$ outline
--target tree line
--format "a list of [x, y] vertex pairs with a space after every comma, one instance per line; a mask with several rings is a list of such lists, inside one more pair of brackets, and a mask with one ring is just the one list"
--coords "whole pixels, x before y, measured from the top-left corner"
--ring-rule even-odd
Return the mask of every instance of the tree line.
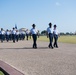
[[[76, 30], [74, 33], [70, 32], [65, 32], [67, 33], [61, 32], [60, 31], [60, 35], [76, 35]], [[42, 30], [44, 31], [41, 31], [41, 35], [46, 35], [47, 31], [46, 30]]]

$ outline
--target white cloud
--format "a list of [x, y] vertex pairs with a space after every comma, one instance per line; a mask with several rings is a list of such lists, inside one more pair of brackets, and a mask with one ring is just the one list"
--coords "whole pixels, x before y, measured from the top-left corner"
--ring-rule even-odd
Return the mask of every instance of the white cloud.
[[60, 6], [62, 5], [58, 2], [54, 3], [57, 5], [55, 6]]

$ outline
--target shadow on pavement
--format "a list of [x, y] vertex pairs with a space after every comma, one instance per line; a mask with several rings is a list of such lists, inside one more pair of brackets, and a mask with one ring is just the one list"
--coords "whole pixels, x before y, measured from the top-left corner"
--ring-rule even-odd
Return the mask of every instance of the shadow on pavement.
[[[16, 50], [23, 49], [35, 49], [31, 47], [25, 47], [23, 48], [0, 48], [0, 50], [3, 49], [1, 50], [6, 49], [18, 49]], [[48, 49], [48, 47], [39, 47], [36, 49]]]

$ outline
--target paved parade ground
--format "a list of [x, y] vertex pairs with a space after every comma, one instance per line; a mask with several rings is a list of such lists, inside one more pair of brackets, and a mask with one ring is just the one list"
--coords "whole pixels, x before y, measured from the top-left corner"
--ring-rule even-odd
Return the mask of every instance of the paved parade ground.
[[76, 44], [69, 44], [63, 43], [59, 43], [59, 48], [49, 49], [48, 46], [48, 42], [45, 42], [37, 41], [38, 47], [37, 49], [33, 49], [32, 46], [32, 42], [31, 40], [27, 41], [26, 40], [24, 41], [20, 41], [15, 43], [11, 42], [6, 42], [0, 43], [0, 60], [4, 61], [5, 62], [13, 67], [26, 75], [76, 75]]

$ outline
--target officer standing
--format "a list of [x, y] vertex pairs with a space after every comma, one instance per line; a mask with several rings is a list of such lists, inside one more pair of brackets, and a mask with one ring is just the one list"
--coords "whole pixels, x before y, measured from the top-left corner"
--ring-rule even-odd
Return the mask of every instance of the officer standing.
[[13, 39], [12, 36], [12, 32], [13, 31], [9, 30], [9, 40], [11, 41]]
[[25, 31], [22, 31], [21, 34], [22, 41], [23, 40], [25, 39]]
[[19, 39], [19, 32], [20, 31], [16, 30], [16, 39], [17, 43]]
[[0, 41], [1, 39], [1, 29], [0, 31]]
[[52, 23], [49, 23], [49, 27], [47, 29], [47, 35], [49, 35], [49, 40], [50, 42], [48, 47], [53, 49], [52, 43], [53, 41], [53, 34]]
[[9, 33], [10, 35], [8, 28], [6, 31], [6, 40], [8, 43], [9, 39]]
[[4, 32], [3, 28], [1, 28], [1, 41], [2, 43], [5, 39], [5, 30]]
[[26, 33], [26, 40], [28, 40], [29, 32], [27, 28]]
[[59, 33], [56, 27], [58, 26], [54, 25], [53, 33], [54, 37], [54, 47], [58, 48], [58, 43], [57, 45], [58, 37]]
[[15, 43], [16, 37], [16, 32], [15, 28], [13, 28], [12, 33], [12, 38], [14, 43]]
[[37, 29], [34, 27], [37, 25], [33, 24], [32, 27], [33, 27], [30, 31], [32, 35], [33, 41], [33, 48], [37, 48], [37, 43], [36, 45], [37, 37]]

